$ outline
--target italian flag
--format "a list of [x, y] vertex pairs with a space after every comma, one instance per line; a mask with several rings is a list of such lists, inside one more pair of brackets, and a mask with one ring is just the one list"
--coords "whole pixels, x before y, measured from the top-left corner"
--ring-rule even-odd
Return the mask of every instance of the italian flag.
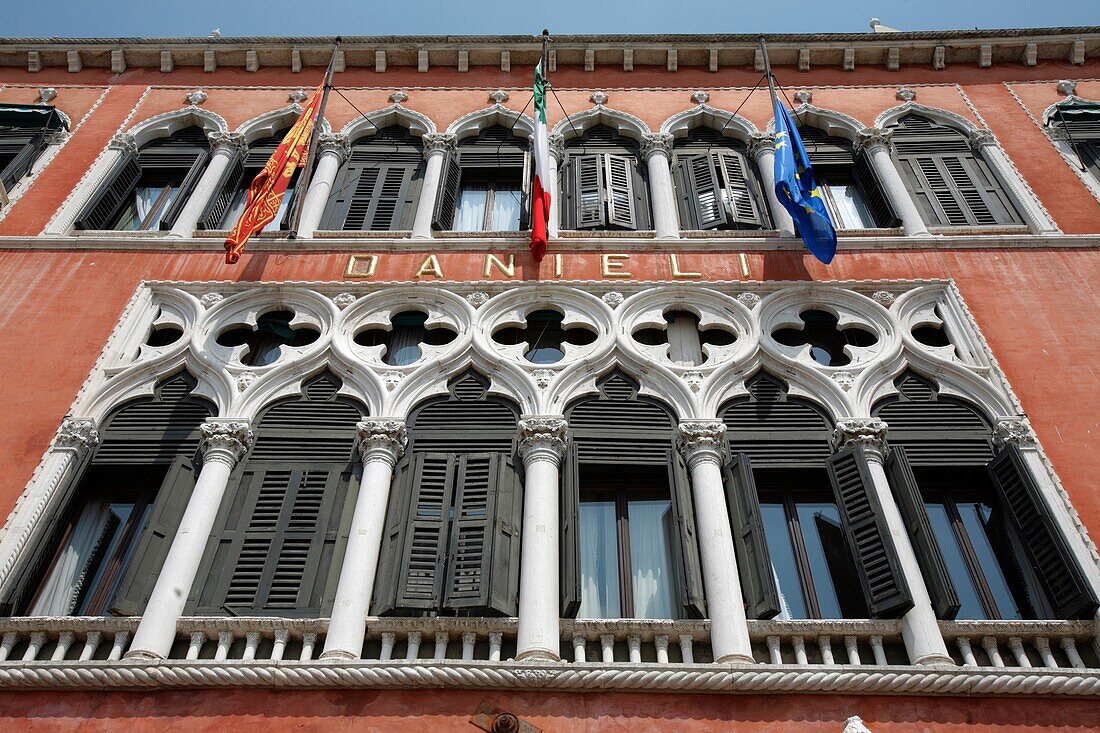
[[545, 256], [548, 241], [547, 232], [551, 202], [551, 192], [544, 186], [552, 165], [549, 154], [546, 107], [547, 82], [542, 60], [536, 67], [534, 87], [535, 119], [534, 150], [535, 170], [533, 184], [532, 227], [531, 253], [537, 263]]

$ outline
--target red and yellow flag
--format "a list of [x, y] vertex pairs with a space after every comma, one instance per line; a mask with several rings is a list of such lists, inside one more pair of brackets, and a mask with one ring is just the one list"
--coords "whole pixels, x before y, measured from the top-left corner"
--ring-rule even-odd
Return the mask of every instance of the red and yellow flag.
[[236, 264], [249, 238], [270, 223], [278, 213], [282, 199], [297, 168], [305, 163], [309, 144], [321, 101], [323, 84], [316, 91], [293, 126], [249, 187], [245, 209], [225, 242], [226, 264]]

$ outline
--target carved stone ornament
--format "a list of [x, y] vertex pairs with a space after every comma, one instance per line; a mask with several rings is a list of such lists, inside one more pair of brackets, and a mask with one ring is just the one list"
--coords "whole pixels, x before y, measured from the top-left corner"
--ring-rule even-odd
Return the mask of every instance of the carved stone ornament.
[[243, 392], [258, 378], [257, 375], [251, 372], [243, 372], [237, 376], [235, 382], [239, 391]]
[[531, 372], [531, 376], [536, 385], [541, 389], [544, 389], [548, 387], [552, 381], [555, 375], [554, 371], [550, 369], [536, 369]]
[[550, 134], [548, 137], [548, 146], [550, 154], [555, 158], [559, 165], [564, 159], [564, 153], [565, 147], [564, 134]]
[[680, 421], [678, 432], [678, 446], [689, 466], [698, 460], [722, 461], [723, 441], [726, 431], [726, 426], [722, 421]]
[[567, 439], [567, 423], [563, 417], [557, 416], [529, 416], [521, 419], [519, 423], [520, 440], [519, 449], [520, 454], [526, 460], [541, 458], [551, 458], [559, 460], [565, 451]]
[[886, 437], [888, 426], [886, 422], [878, 418], [869, 417], [867, 418], [850, 418], [839, 420], [834, 431], [834, 444], [837, 450], [860, 447], [874, 452], [881, 456], [885, 456], [886, 450]]
[[800, 90], [794, 93], [794, 97], [798, 102], [804, 104], [808, 104], [812, 103], [813, 96], [812, 91], [808, 90]]
[[906, 86], [902, 86], [897, 89], [895, 93], [896, 99], [905, 102], [911, 102], [916, 99], [916, 91], [911, 88]]
[[983, 146], [996, 145], [997, 142], [991, 130], [987, 128], [984, 128], [970, 132], [969, 141], [972, 149], [977, 150]]
[[880, 128], [871, 127], [859, 131], [856, 144], [858, 148], [865, 148], [869, 150], [879, 146], [888, 146], [890, 143], [892, 131]]
[[691, 370], [683, 373], [682, 377], [692, 392], [699, 392], [701, 388], [705, 378], [702, 372], [695, 370]]
[[341, 159], [341, 161], [345, 160], [350, 156], [351, 150], [351, 143], [347, 135], [338, 133], [321, 133], [318, 139], [318, 151], [322, 154], [329, 152], [336, 153]]
[[63, 143], [71, 136], [71, 132], [60, 127], [59, 129], [51, 131], [46, 134], [45, 141], [47, 145], [59, 145]]
[[425, 158], [437, 153], [454, 153], [457, 149], [457, 138], [454, 134], [438, 133], [430, 133], [422, 136], [422, 140]]
[[208, 308], [212, 307], [223, 300], [225, 298], [222, 294], [215, 292], [205, 293], [200, 299], [200, 303], [205, 307]]
[[516, 678], [531, 687], [542, 687], [557, 677], [561, 672], [561, 670], [536, 668], [523, 668], [517, 667], [512, 671]]
[[616, 291], [612, 291], [602, 295], [602, 300], [609, 306], [614, 309], [623, 303], [625, 299], [622, 293]]
[[767, 133], [755, 132], [750, 135], [750, 140], [748, 150], [750, 157], [754, 159], [762, 153], [767, 152], [774, 152], [775, 146], [774, 136]]
[[705, 104], [709, 101], [710, 95], [708, 92], [699, 90], [691, 94], [691, 101], [695, 103], [700, 105]]
[[39, 89], [39, 99], [41, 103], [48, 103], [57, 97], [57, 92], [55, 88], [51, 87], [44, 87]]
[[895, 302], [895, 296], [891, 293], [887, 291], [875, 291], [871, 296], [874, 301], [886, 308], [888, 308]]
[[403, 91], [399, 90], [392, 93], [389, 97], [389, 101], [396, 104], [400, 104], [405, 102], [409, 99], [409, 95]]
[[404, 378], [404, 373], [396, 370], [392, 370], [384, 373], [382, 379], [387, 391], [393, 391], [400, 383]]
[[79, 452], [84, 452], [95, 448], [101, 441], [94, 421], [86, 419], [79, 419], [66, 417], [54, 442], [55, 448], [73, 449]]
[[1072, 80], [1059, 80], [1056, 85], [1058, 92], [1066, 96], [1071, 96], [1075, 95], [1076, 91], [1077, 82]]
[[497, 89], [490, 93], [489, 96], [490, 101], [496, 104], [502, 104], [510, 99], [510, 96], [508, 92], [502, 89]]
[[863, 722], [859, 716], [850, 716], [847, 720], [842, 733], [872, 733]]
[[597, 91], [590, 95], [590, 101], [594, 104], [598, 106], [605, 105], [609, 98], [609, 97], [605, 92]]
[[760, 303], [761, 299], [757, 294], [749, 292], [743, 292], [736, 296], [736, 300], [750, 310], [756, 307]]
[[843, 390], [846, 392], [850, 390], [854, 384], [855, 378], [851, 372], [845, 371], [839, 371], [832, 374], [831, 377], [836, 384]]
[[108, 149], [119, 150], [132, 154], [137, 154], [138, 147], [134, 136], [127, 133], [116, 133], [111, 139], [108, 144]]
[[247, 149], [247, 145], [244, 137], [241, 133], [214, 131], [207, 134], [210, 145], [213, 150], [224, 149], [239, 153], [244, 153]]
[[336, 306], [342, 310], [348, 307], [358, 299], [350, 293], [344, 292], [333, 296], [332, 300]]
[[204, 422], [199, 426], [201, 435], [199, 450], [204, 455], [204, 460], [221, 459], [234, 464], [246, 453], [254, 438], [248, 422], [244, 421], [231, 421], [229, 422]]
[[371, 419], [357, 423], [357, 432], [359, 440], [359, 451], [365, 461], [369, 453], [380, 450], [389, 453], [395, 460], [403, 454], [408, 442], [406, 425], [402, 420]]
[[1012, 444], [1022, 447], [1036, 445], [1036, 437], [1027, 419], [1022, 418], [1010, 418], [998, 420], [994, 428], [993, 438], [995, 445], [1002, 446], [1008, 444]]
[[195, 106], [200, 105], [208, 99], [208, 95], [203, 89], [198, 89], [185, 95], [185, 100], [188, 105]]
[[298, 88], [290, 93], [288, 96], [288, 101], [295, 104], [303, 104], [309, 97], [309, 93], [302, 88]]
[[479, 308], [489, 300], [490, 296], [486, 293], [482, 291], [475, 291], [466, 296], [466, 300], [475, 308]]
[[641, 149], [642, 155], [644, 160], [648, 161], [651, 156], [657, 154], [663, 155], [667, 158], [671, 157], [674, 139], [672, 134], [666, 133], [656, 133], [654, 134], [648, 134], [644, 136]]

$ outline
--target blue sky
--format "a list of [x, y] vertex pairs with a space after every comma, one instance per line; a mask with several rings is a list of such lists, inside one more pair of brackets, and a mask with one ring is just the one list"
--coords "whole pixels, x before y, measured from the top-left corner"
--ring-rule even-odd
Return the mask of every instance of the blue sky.
[[557, 33], [658, 33], [867, 32], [869, 18], [876, 15], [887, 25], [905, 30], [1037, 27], [1100, 24], [1100, 4], [1095, 0], [1057, 0], [1048, 4], [1029, 0], [859, 0], [852, 1], [700, 0], [557, 0], [553, 2], [524, 0], [274, 0], [29, 0], [0, 1], [0, 36], [202, 36], [219, 27], [223, 35], [327, 35], [539, 33], [544, 26]]

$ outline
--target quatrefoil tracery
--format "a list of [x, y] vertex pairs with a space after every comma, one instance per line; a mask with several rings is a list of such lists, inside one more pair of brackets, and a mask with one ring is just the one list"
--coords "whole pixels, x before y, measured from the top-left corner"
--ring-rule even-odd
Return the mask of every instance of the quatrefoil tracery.
[[294, 325], [295, 312], [290, 310], [273, 310], [262, 314], [257, 318], [255, 326], [247, 325], [232, 326], [222, 331], [216, 338], [217, 345], [233, 348], [245, 345], [246, 349], [240, 356], [241, 363], [247, 366], [267, 366], [277, 361], [284, 352], [285, 347], [298, 348], [313, 344], [320, 336], [320, 332], [310, 325]]
[[850, 323], [840, 326], [839, 318], [830, 312], [818, 309], [809, 309], [800, 311], [801, 327], [792, 327], [780, 328], [772, 332], [772, 338], [778, 343], [792, 347], [802, 347], [808, 345], [810, 358], [822, 366], [840, 367], [850, 364], [853, 360], [852, 347], [865, 348], [878, 344], [878, 337], [864, 326], [854, 323]]
[[710, 346], [726, 347], [736, 342], [736, 334], [720, 326], [700, 327], [700, 317], [691, 312], [682, 310], [672, 310], [664, 314], [665, 327], [646, 324], [632, 333], [632, 337], [639, 343], [648, 346], [661, 346], [667, 344], [665, 355], [677, 366], [698, 366], [708, 361], [712, 357]]
[[552, 309], [539, 309], [526, 314], [525, 327], [513, 326], [506, 326], [493, 331], [492, 339], [499, 344], [507, 346], [525, 345], [524, 358], [533, 364], [551, 364], [562, 360], [566, 354], [565, 345], [584, 346], [594, 343], [597, 338], [596, 334], [588, 329], [577, 326], [567, 327], [564, 323], [564, 314]]
[[384, 364], [392, 366], [407, 366], [421, 359], [424, 354], [424, 346], [444, 346], [454, 341], [457, 337], [457, 332], [448, 327], [435, 324], [428, 325], [429, 315], [420, 311], [408, 310], [396, 313], [390, 317], [389, 328], [375, 324], [358, 331], [354, 337], [354, 342], [361, 346], [376, 350], [376, 354]]

